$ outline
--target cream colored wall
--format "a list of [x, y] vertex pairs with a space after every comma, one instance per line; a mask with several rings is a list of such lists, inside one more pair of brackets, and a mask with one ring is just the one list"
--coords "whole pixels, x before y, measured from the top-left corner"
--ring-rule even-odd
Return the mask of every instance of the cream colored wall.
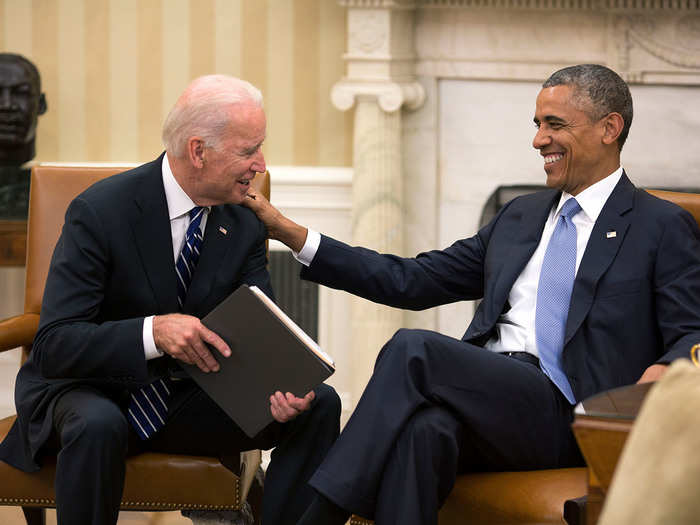
[[36, 63], [40, 71], [50, 110], [40, 119], [37, 141], [37, 161], [147, 161], [161, 152], [160, 123], [184, 87], [194, 77], [212, 72], [229, 74], [250, 80], [264, 92], [268, 122], [268, 136], [264, 150], [270, 165], [351, 166], [352, 116], [332, 108], [329, 95], [332, 84], [342, 77], [345, 42], [345, 10], [332, 0], [0, 0], [0, 51], [21, 53]]

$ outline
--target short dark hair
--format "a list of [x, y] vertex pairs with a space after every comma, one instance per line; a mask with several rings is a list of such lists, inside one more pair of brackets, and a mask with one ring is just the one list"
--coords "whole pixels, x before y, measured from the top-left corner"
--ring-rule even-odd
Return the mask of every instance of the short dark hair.
[[625, 81], [614, 71], [604, 66], [595, 64], [581, 64], [560, 69], [551, 75], [543, 84], [542, 88], [564, 85], [574, 87], [574, 99], [580, 110], [584, 111], [592, 121], [597, 121], [612, 112], [617, 112], [622, 116], [624, 123], [623, 128], [618, 138], [618, 146], [621, 150], [628, 136], [633, 116], [633, 106], [631, 94]]

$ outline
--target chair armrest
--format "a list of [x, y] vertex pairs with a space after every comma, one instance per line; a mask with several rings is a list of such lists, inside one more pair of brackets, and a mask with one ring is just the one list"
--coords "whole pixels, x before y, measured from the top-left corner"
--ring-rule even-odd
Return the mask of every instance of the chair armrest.
[[23, 314], [0, 321], [0, 352], [10, 350], [20, 346], [24, 346], [32, 344], [35, 335], [39, 324], [39, 314]]

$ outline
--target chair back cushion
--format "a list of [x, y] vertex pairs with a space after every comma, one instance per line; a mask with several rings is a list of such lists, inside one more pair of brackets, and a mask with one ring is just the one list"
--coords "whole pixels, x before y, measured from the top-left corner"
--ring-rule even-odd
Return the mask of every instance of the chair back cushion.
[[24, 309], [25, 313], [39, 313], [50, 261], [64, 222], [64, 214], [73, 198], [95, 182], [101, 179], [128, 169], [128, 167], [90, 167], [37, 165], [32, 168], [27, 234], [27, 250], [25, 304]]
[[690, 212], [698, 223], [700, 226], [700, 194], [696, 193], [689, 193], [660, 190], [646, 190], [651, 194], [662, 199], [670, 201]]

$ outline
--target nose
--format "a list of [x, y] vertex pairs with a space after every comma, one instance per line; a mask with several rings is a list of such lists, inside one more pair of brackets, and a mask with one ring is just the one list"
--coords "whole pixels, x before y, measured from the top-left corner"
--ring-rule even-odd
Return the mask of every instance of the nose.
[[544, 126], [540, 126], [542, 127], [538, 128], [533, 140], [532, 144], [535, 149], [541, 149], [551, 143], [551, 137], [544, 128]]
[[0, 90], [0, 109], [7, 110], [11, 109], [12, 104], [11, 97], [11, 91], [9, 87], [2, 87]]
[[255, 156], [253, 163], [251, 167], [252, 170], [258, 173], [265, 172], [266, 170], [266, 164], [264, 156], [262, 150], [258, 150]]

